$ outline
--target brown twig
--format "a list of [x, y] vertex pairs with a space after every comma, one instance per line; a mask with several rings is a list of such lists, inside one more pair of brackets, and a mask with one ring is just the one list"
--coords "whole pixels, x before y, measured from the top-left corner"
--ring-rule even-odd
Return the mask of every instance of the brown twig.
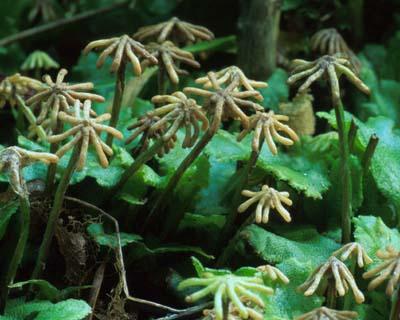
[[[92, 310], [95, 310], [96, 305], [99, 293], [100, 292], [104, 277], [105, 267], [106, 269], [106, 263], [102, 262], [96, 271], [93, 279], [93, 283], [91, 291], [90, 290], [89, 305], [91, 306]], [[93, 312], [85, 319], [90, 320], [92, 320], [93, 316]]]

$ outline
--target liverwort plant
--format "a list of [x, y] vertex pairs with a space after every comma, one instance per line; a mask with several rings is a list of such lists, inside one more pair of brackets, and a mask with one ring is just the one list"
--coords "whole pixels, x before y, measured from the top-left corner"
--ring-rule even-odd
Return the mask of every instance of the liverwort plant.
[[[102, 52], [97, 61], [96, 65], [99, 69], [103, 65], [108, 56], [113, 56], [113, 60], [110, 71], [116, 74], [116, 78], [113, 105], [111, 115], [110, 126], [115, 128], [117, 127], [125, 85], [125, 72], [127, 63], [131, 62], [133, 69], [135, 75], [139, 76], [142, 72], [141, 64], [139, 59], [147, 59], [147, 63], [153, 64], [157, 64], [158, 60], [151, 54], [147, 50], [140, 42], [136, 41], [127, 35], [121, 35], [123, 36], [99, 40], [91, 42], [84, 48], [83, 53], [86, 54], [93, 50], [101, 50]], [[113, 135], [109, 134], [106, 141], [107, 145], [112, 147]]]
[[42, 86], [41, 82], [35, 79], [17, 73], [7, 77], [0, 82], [0, 109], [7, 103], [12, 107], [18, 106], [19, 112], [13, 108], [14, 115], [17, 122], [17, 126], [20, 130], [24, 130], [24, 115], [30, 125], [29, 130], [39, 137], [42, 140], [46, 140], [46, 135], [45, 131], [41, 125], [37, 124], [37, 120], [32, 111], [26, 106], [25, 101], [26, 96], [29, 96], [33, 92], [41, 91]]
[[[249, 127], [249, 118], [243, 110], [254, 111], [263, 109], [260, 105], [250, 100], [252, 99], [261, 100], [263, 99], [259, 91], [255, 90], [248, 90], [244, 85], [246, 79], [241, 72], [239, 68], [235, 68], [228, 80], [219, 82], [215, 72], [209, 72], [207, 76], [212, 86], [209, 90], [191, 87], [183, 88], [185, 93], [199, 96], [205, 98], [203, 106], [206, 113], [211, 119], [209, 128], [182, 162], [170, 179], [167, 186], [157, 198], [153, 207], [150, 215], [147, 220], [147, 224], [150, 222], [156, 212], [162, 212], [167, 204], [166, 200], [169, 195], [175, 188], [186, 171], [212, 139], [217, 132], [222, 122], [231, 119], [238, 119], [244, 128]], [[203, 83], [206, 87], [207, 82]], [[244, 86], [245, 90], [241, 90]]]
[[358, 313], [353, 311], [342, 311], [331, 309], [325, 307], [321, 307], [302, 315], [295, 318], [295, 320], [348, 320], [357, 319], [358, 317]]
[[345, 296], [351, 288], [355, 301], [360, 304], [365, 301], [364, 295], [359, 289], [353, 276], [354, 270], [348, 267], [344, 262], [350, 259], [356, 260], [358, 267], [362, 268], [372, 263], [372, 259], [368, 255], [363, 247], [358, 242], [353, 242], [344, 245], [339, 249], [332, 253], [331, 257], [324, 263], [319, 266], [298, 289], [301, 293], [302, 291], [306, 297], [312, 295], [318, 292], [325, 292], [327, 307], [318, 308], [295, 319], [303, 320], [312, 319], [325, 319], [324, 316], [328, 319], [342, 319], [346, 319], [347, 314], [351, 319], [357, 317], [357, 313], [349, 311], [338, 311], [333, 309], [336, 307], [336, 296]]
[[16, 246], [13, 251], [13, 255], [8, 264], [8, 268], [4, 278], [4, 282], [1, 287], [0, 304], [2, 311], [7, 297], [9, 287], [8, 286], [13, 283], [18, 268], [22, 260], [27, 241], [28, 241], [30, 224], [30, 208], [29, 193], [27, 189], [25, 180], [23, 176], [23, 168], [32, 164], [38, 161], [48, 164], [53, 163], [57, 163], [59, 158], [51, 153], [37, 152], [26, 150], [16, 146], [3, 149], [0, 153], [0, 172], [5, 172], [8, 174], [10, 186], [14, 193], [18, 196], [20, 205], [19, 230], [19, 237]]
[[[153, 42], [146, 45], [146, 49], [154, 56], [159, 60], [159, 73], [164, 73], [163, 69], [165, 70], [171, 82], [176, 85], [179, 83], [179, 75], [189, 75], [189, 72], [183, 69], [179, 65], [184, 64], [194, 68], [200, 68], [200, 64], [196, 61], [192, 53], [181, 49], [174, 44], [174, 43], [170, 41], [166, 41], [162, 43], [155, 43]], [[160, 75], [159, 82], [160, 80], [158, 93], [161, 94], [165, 93], [164, 83], [164, 79]], [[142, 67], [146, 67], [152, 63], [149, 59], [145, 59], [142, 63]]]
[[[200, 64], [196, 61], [191, 53], [181, 48], [182, 45], [190, 44], [198, 41], [215, 39], [213, 33], [205, 27], [191, 24], [174, 17], [165, 22], [140, 28], [133, 36], [137, 41], [151, 41], [146, 45], [146, 49], [156, 56], [160, 61], [158, 69], [158, 94], [166, 94], [165, 79], [166, 72], [173, 85], [177, 85], [179, 81], [178, 75], [188, 75], [187, 71], [180, 68], [180, 64], [183, 63], [192, 67], [199, 68]], [[143, 61], [142, 66], [148, 66], [148, 61]]]
[[[94, 87], [93, 83], [89, 82], [73, 84], [65, 82], [65, 78], [68, 73], [67, 69], [60, 69], [55, 80], [54, 80], [48, 75], [44, 75], [42, 87], [38, 90], [36, 94], [31, 97], [26, 101], [27, 105], [31, 107], [34, 112], [36, 108], [39, 108], [39, 114], [37, 118], [37, 123], [47, 129], [48, 133], [55, 135], [59, 134], [62, 130], [62, 122], [59, 121], [59, 116], [60, 112], [70, 112], [70, 105], [73, 105], [77, 101], [89, 99], [88, 100], [99, 102], [104, 102], [104, 98], [101, 96], [90, 92]], [[56, 164], [49, 166], [46, 182], [46, 190], [49, 194], [53, 189], [57, 165]], [[55, 153], [60, 145], [55, 141], [51, 141], [50, 152]], [[91, 111], [93, 115], [96, 112]]]
[[292, 202], [289, 198], [289, 192], [280, 192], [272, 188], [267, 185], [263, 185], [260, 191], [256, 192], [249, 190], [243, 190], [242, 195], [249, 198], [238, 207], [238, 212], [241, 213], [247, 210], [251, 206], [255, 203], [257, 203], [255, 214], [255, 223], [262, 223], [266, 224], [269, 220], [270, 209], [276, 209], [278, 212], [286, 222], [291, 222], [291, 218], [290, 213], [286, 210], [282, 204], [282, 202], [287, 205], [291, 207]]
[[185, 137], [182, 143], [182, 148], [188, 148], [193, 146], [198, 139], [201, 131], [206, 131], [210, 125], [202, 107], [196, 103], [194, 99], [189, 98], [182, 92], [176, 92], [171, 95], [157, 95], [152, 98], [152, 102], [156, 104], [161, 104], [162, 106], [151, 111], [130, 128], [135, 129], [133, 134], [128, 138], [127, 142], [130, 142], [142, 133], [142, 144], [147, 144], [149, 138], [158, 138], [152, 147], [142, 153], [124, 173], [119, 182], [113, 189], [112, 195], [120, 190], [134, 173], [145, 163], [157, 153], [162, 155], [171, 149], [175, 144], [177, 131], [181, 128], [185, 128]]
[[28, 55], [28, 56], [25, 60], [21, 66], [21, 70], [25, 71], [26, 72], [32, 71], [34, 74], [36, 78], [40, 78], [41, 70], [57, 69], [59, 68], [59, 64], [50, 56], [45, 52], [39, 50], [35, 50], [35, 51]]
[[346, 56], [352, 64], [355, 70], [359, 72], [361, 68], [361, 63], [355, 54], [350, 48], [340, 33], [334, 28], [329, 28], [320, 30], [313, 35], [311, 39], [311, 46], [314, 51], [318, 51], [322, 54], [333, 55], [338, 54], [342, 54]]
[[38, 279], [46, 263], [47, 256], [54, 233], [56, 223], [61, 212], [65, 194], [73, 174], [77, 170], [82, 170], [85, 166], [89, 145], [93, 145], [95, 149], [100, 163], [103, 167], [107, 167], [109, 163], [107, 157], [111, 156], [113, 152], [111, 148], [101, 140], [100, 133], [105, 132], [121, 140], [123, 134], [113, 127], [101, 123], [108, 120], [112, 117], [110, 114], [104, 114], [94, 118], [91, 117], [92, 105], [90, 100], [85, 100], [83, 104], [83, 111], [81, 108], [81, 103], [78, 99], [74, 105], [74, 111], [72, 115], [65, 112], [60, 112], [59, 119], [62, 123], [72, 124], [72, 128], [62, 133], [48, 137], [49, 141], [59, 142], [69, 137], [73, 138], [58, 150], [56, 154], [62, 157], [69, 149], [74, 149], [56, 191], [54, 198], [53, 206], [50, 213], [34, 270], [32, 274], [32, 279]]
[[174, 17], [167, 21], [153, 25], [142, 27], [132, 36], [140, 41], [151, 39], [157, 40], [157, 42], [161, 43], [167, 40], [170, 40], [176, 44], [179, 45], [190, 43], [193, 43], [199, 40], [211, 40], [214, 38], [214, 34], [208, 29], [202, 26], [196, 25], [183, 21], [176, 17]]
[[342, 191], [341, 198], [342, 242], [344, 244], [350, 242], [351, 238], [351, 228], [352, 208], [351, 199], [352, 195], [351, 176], [349, 160], [348, 130], [345, 128], [344, 115], [344, 110], [341, 97], [339, 82], [339, 78], [343, 75], [362, 92], [366, 94], [370, 94], [370, 90], [356, 75], [352, 70], [352, 66], [348, 60], [339, 56], [332, 56], [326, 55], [314, 61], [294, 60], [292, 74], [287, 80], [288, 84], [293, 84], [299, 81], [307, 80], [298, 89], [299, 92], [305, 92], [314, 82], [323, 77], [327, 77], [330, 87], [332, 102], [335, 112], [338, 128], [340, 152], [340, 165], [341, 187]]
[[[190, 304], [208, 296], [213, 296], [214, 304], [212, 311], [206, 311], [206, 315], [210, 316], [213, 319], [218, 320], [229, 319], [229, 315], [237, 314], [238, 317], [232, 319], [262, 319], [262, 315], [260, 312], [265, 305], [262, 295], [270, 295], [274, 294], [273, 288], [266, 286], [263, 279], [264, 269], [258, 270], [254, 268], [249, 268], [246, 273], [240, 269], [235, 272], [231, 272], [227, 270], [221, 270], [204, 268], [199, 272], [199, 261], [193, 260], [199, 277], [189, 278], [180, 282], [178, 289], [183, 290], [189, 288], [199, 288], [185, 298]], [[282, 277], [287, 284], [287, 278], [282, 273]]]

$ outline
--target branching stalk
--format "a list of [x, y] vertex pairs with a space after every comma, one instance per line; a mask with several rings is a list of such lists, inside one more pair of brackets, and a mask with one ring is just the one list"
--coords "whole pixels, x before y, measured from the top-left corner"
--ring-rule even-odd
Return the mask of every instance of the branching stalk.
[[[116, 128], [118, 123], [119, 118], [125, 85], [125, 80], [126, 62], [122, 61], [120, 67], [117, 72], [116, 79], [115, 89], [113, 103], [110, 122], [109, 126]], [[108, 146], [112, 147], [113, 135], [108, 134], [106, 141]]]
[[77, 165], [78, 161], [80, 155], [81, 143], [77, 143], [75, 147], [72, 154], [67, 167], [64, 172], [56, 191], [55, 195], [52, 209], [49, 215], [47, 225], [39, 251], [34, 270], [32, 274], [31, 279], [39, 279], [42, 271], [44, 270], [47, 257], [52, 240], [54, 235], [55, 227], [59, 217], [63, 203], [65, 194], [72, 177]]

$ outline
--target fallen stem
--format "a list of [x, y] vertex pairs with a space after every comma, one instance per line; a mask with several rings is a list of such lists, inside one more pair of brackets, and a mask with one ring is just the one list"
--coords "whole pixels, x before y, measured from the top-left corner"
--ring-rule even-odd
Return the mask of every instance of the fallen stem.
[[123, 285], [123, 290], [127, 300], [140, 304], [148, 305], [152, 307], [170, 312], [176, 313], [180, 313], [185, 311], [185, 309], [177, 309], [164, 305], [154, 302], [142, 299], [136, 298], [130, 295], [129, 288], [127, 283], [126, 272], [123, 255], [120, 234], [119, 224], [117, 220], [112, 216], [100, 208], [92, 204], [86, 202], [82, 200], [75, 198], [66, 196], [65, 199], [79, 204], [86, 207], [94, 210], [98, 212], [113, 222], [118, 246], [114, 249], [116, 256], [119, 274]]
[[[49, 215], [47, 224], [41, 245], [39, 251], [34, 270], [32, 274], [31, 279], [39, 279], [41, 274], [45, 267], [46, 262], [49, 249], [53, 238], [56, 225], [60, 214], [64, 199], [65, 194], [74, 172], [75, 171], [79, 156], [80, 155], [81, 143], [77, 143], [75, 147], [69, 161], [67, 167], [64, 172], [56, 191], [55, 195], [52, 209]], [[30, 289], [32, 292], [32, 287]]]
[[114, 3], [109, 6], [84, 12], [71, 17], [64, 18], [59, 20], [42, 25], [31, 28], [10, 36], [8, 36], [0, 40], [0, 47], [3, 47], [15, 42], [43, 33], [47, 32], [50, 30], [90, 18], [94, 16], [106, 13], [124, 5], [128, 5], [130, 1], [127, 0], [115, 3]]
[[[122, 102], [124, 92], [125, 84], [125, 80], [126, 62], [122, 61], [117, 73], [115, 87], [113, 103], [110, 122], [109, 123], [110, 126], [116, 128], [118, 123]], [[106, 141], [106, 144], [111, 147], [113, 140], [114, 136], [112, 134], [108, 134]]]

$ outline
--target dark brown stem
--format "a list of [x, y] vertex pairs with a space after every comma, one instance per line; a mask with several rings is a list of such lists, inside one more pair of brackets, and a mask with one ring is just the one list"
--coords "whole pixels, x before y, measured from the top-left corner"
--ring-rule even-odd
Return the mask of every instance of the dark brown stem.
[[115, 9], [129, 4], [130, 1], [126, 0], [120, 2], [116, 2], [108, 6], [101, 8], [87, 11], [79, 14], [42, 25], [31, 28], [10, 36], [8, 36], [0, 40], [0, 47], [3, 47], [15, 42], [43, 33], [47, 32], [54, 29], [58, 28], [86, 19], [90, 18], [94, 16], [106, 13]]
[[272, 74], [276, 67], [277, 53], [277, 48], [282, 0], [241, 0], [241, 13], [239, 21], [238, 64], [249, 77], [264, 81]]
[[[112, 127], [116, 128], [118, 123], [123, 97], [124, 90], [125, 86], [125, 80], [126, 62], [122, 61], [117, 73], [116, 77], [116, 81], [114, 95], [111, 117], [109, 125]], [[113, 135], [109, 133], [106, 140], [106, 144], [112, 148]]]

